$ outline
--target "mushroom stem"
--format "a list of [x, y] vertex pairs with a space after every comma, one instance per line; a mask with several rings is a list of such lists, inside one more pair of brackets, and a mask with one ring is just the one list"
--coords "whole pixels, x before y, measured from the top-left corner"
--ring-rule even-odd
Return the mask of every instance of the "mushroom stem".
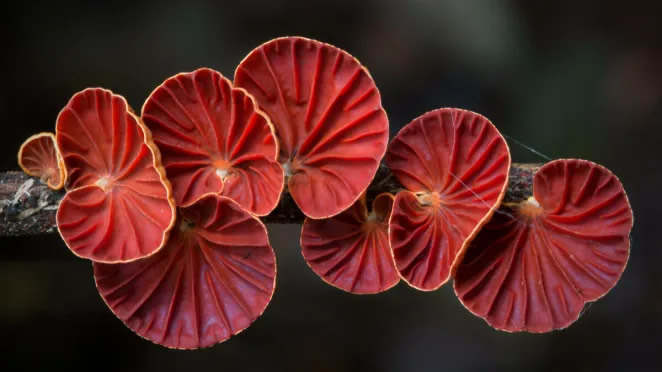
[[[57, 233], [55, 218], [57, 207], [64, 194], [64, 191], [54, 191], [50, 189], [36, 178], [29, 176], [22, 172], [11, 171], [4, 173], [0, 172], [0, 236], [16, 236], [39, 235]], [[542, 164], [519, 164], [513, 163], [510, 171], [508, 189], [502, 203], [519, 203], [527, 200], [532, 195], [533, 177]], [[286, 189], [282, 195], [280, 204], [270, 215], [261, 218], [264, 223], [287, 224], [301, 224], [305, 218]], [[382, 164], [379, 168], [371, 184], [367, 190], [368, 203], [381, 193], [388, 192], [395, 194], [403, 188], [387, 167]], [[19, 219], [21, 212], [37, 207], [37, 200], [46, 200], [49, 204], [39, 207], [29, 218]], [[14, 198], [21, 185], [31, 178], [35, 178], [34, 185], [25, 193], [18, 198]]]
[[288, 161], [282, 164], [283, 169], [285, 174], [286, 179], [289, 179], [292, 175], [293, 174], [292, 170], [291, 161], [288, 160]]
[[225, 169], [216, 169], [216, 173], [221, 180], [225, 181], [226, 178], [228, 174], [228, 171]]
[[94, 184], [99, 187], [105, 192], [110, 188], [110, 182], [106, 177], [102, 177]]

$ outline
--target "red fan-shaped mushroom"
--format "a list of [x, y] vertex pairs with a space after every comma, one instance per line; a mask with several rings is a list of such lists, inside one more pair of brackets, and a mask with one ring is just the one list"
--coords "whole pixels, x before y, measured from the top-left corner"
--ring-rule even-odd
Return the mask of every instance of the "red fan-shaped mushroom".
[[632, 211], [621, 183], [611, 172], [603, 167], [585, 160], [557, 160], [544, 165], [534, 177], [533, 196], [520, 204], [508, 207], [509, 214], [498, 214], [483, 228], [471, 245], [457, 271], [454, 286], [459, 299], [474, 314], [485, 319], [493, 327], [511, 332], [519, 331], [544, 332], [567, 327], [578, 318], [585, 303], [602, 297], [616, 284], [626, 266], [630, 246], [629, 235], [633, 222]]
[[131, 111], [124, 98], [102, 88], [91, 88], [75, 94], [58, 116], [56, 127], [56, 140], [67, 170], [68, 178], [66, 186], [68, 191], [59, 206], [56, 219], [59, 231], [68, 247], [78, 256], [102, 262], [125, 262], [151, 255], [163, 246], [176, 217], [169, 183], [165, 178], [165, 172], [161, 166], [158, 149], [153, 145], [149, 131]]
[[304, 258], [311, 268], [326, 282], [348, 292], [359, 294], [365, 294], [382, 292], [396, 285], [400, 279], [394, 263], [388, 240], [388, 222], [394, 197], [387, 192], [377, 196], [373, 202], [372, 211], [368, 214], [365, 195], [358, 200], [351, 208], [331, 218], [318, 220], [308, 218], [304, 221], [301, 238], [301, 245]]
[[142, 118], [153, 134], [154, 141], [161, 151], [163, 164], [172, 183], [174, 195], [178, 205], [186, 206], [196, 201], [201, 195], [212, 192], [229, 197], [256, 215], [266, 215], [277, 206], [284, 183], [283, 170], [277, 160], [278, 146], [269, 118], [259, 110], [252, 97], [242, 89], [232, 87], [231, 83], [218, 72], [205, 68], [189, 73], [182, 73], [168, 79], [154, 91], [146, 101], [142, 111]]
[[388, 119], [381, 105], [381, 98], [373, 80], [366, 69], [351, 55], [333, 46], [308, 39], [297, 37], [286, 37], [270, 41], [253, 50], [239, 65], [235, 74], [235, 84], [244, 88], [254, 96], [260, 106], [271, 118], [278, 134], [281, 146], [279, 161], [283, 164], [288, 180], [289, 190], [294, 200], [306, 216], [313, 218], [326, 218], [337, 214], [351, 206], [368, 186], [376, 172], [388, 142]]
[[53, 134], [44, 132], [34, 135], [28, 138], [21, 146], [18, 153], [18, 161], [20, 166], [24, 172], [31, 176], [38, 177], [52, 189], [57, 190], [61, 189], [64, 185], [66, 177], [65, 168], [61, 157], [55, 143], [55, 138]]
[[265, 227], [259, 220], [230, 199], [209, 193], [189, 207], [180, 209], [178, 221], [166, 246], [156, 254], [148, 258], [125, 264], [94, 264], [94, 274], [99, 292], [112, 311], [131, 329], [139, 335], [154, 342], [171, 348], [190, 349], [206, 347], [225, 340], [246, 328], [263, 312], [270, 301], [275, 287], [276, 266], [274, 252], [269, 244]]
[[390, 241], [397, 267], [402, 277], [413, 287], [423, 290], [433, 290], [445, 283], [451, 275], [465, 248], [480, 228], [487, 222], [502, 199], [506, 189], [510, 162], [510, 155], [506, 142], [491, 122], [479, 114], [464, 110], [447, 108], [428, 112], [405, 126], [393, 140], [386, 155], [387, 164], [397, 178], [408, 191], [401, 191], [396, 196], [390, 221]]

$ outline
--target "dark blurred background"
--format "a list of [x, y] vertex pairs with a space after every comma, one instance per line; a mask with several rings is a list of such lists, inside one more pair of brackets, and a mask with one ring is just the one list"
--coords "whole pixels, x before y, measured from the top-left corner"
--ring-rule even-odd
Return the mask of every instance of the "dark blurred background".
[[[277, 291], [265, 314], [243, 333], [209, 349], [192, 352], [168, 350], [137, 337], [114, 317], [97, 294], [89, 262], [73, 257], [58, 236], [0, 238], [0, 350], [4, 370], [35, 369], [103, 370], [394, 371], [596, 370], [605, 371], [659, 371], [662, 330], [662, 248], [660, 244], [662, 132], [662, 2], [614, 1], [589, 2], [567, 1], [324, 1], [242, 1], [238, 0], [121, 5], [96, 2], [15, 2], [3, 5], [0, 110], [0, 170], [18, 169], [15, 156], [22, 141], [34, 132], [53, 131], [56, 115], [74, 93], [88, 86], [102, 86], [124, 95], [137, 111], [150, 92], [170, 75], [204, 66], [217, 69], [231, 79], [237, 63], [256, 46], [277, 36], [299, 35], [325, 41], [349, 51], [369, 68], [381, 92], [393, 134], [410, 120], [428, 110], [450, 105], [484, 113], [506, 134], [553, 158], [575, 157], [589, 159], [608, 167], [623, 181], [635, 214], [630, 261], [618, 285], [568, 329], [543, 335], [501, 333], [464, 309], [448, 285], [433, 293], [416, 292], [402, 283], [391, 291], [375, 296], [353, 296], [325, 284], [304, 264], [298, 244], [299, 226], [270, 226], [270, 235], [278, 260]], [[541, 158], [510, 141], [514, 162], [542, 162]]]

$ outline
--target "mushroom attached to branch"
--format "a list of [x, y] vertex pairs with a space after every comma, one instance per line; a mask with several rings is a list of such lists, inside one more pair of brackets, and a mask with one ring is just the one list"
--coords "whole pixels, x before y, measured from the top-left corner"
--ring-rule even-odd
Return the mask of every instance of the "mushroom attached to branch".
[[375, 198], [372, 205], [372, 211], [368, 212], [365, 194], [350, 208], [331, 218], [318, 220], [306, 218], [302, 227], [301, 246], [304, 258], [313, 271], [329, 284], [346, 291], [357, 294], [372, 294], [387, 290], [397, 284], [400, 279], [394, 263], [388, 240], [388, 222], [393, 202], [393, 196], [388, 193], [382, 193]]
[[243, 89], [233, 87], [230, 81], [214, 70], [202, 68], [192, 72], [179, 74], [168, 79], [154, 90], [143, 106], [142, 118], [152, 132], [154, 140], [161, 152], [162, 161], [172, 185], [177, 206], [189, 206], [202, 195], [211, 192], [231, 198], [255, 215], [263, 216], [268, 214], [277, 206], [284, 184], [284, 173], [278, 161], [278, 145], [269, 118], [259, 110], [253, 98]]
[[507, 144], [494, 125], [481, 115], [460, 109], [445, 108], [429, 112], [416, 119], [404, 127], [393, 140], [386, 155], [386, 164], [406, 190], [399, 192], [396, 196], [389, 224], [390, 241], [397, 267], [403, 279], [413, 287], [427, 291], [437, 289], [450, 278], [466, 247], [483, 225], [489, 220], [503, 198], [508, 182], [508, 173], [511, 161]]
[[569, 159], [553, 161], [543, 166], [534, 176], [533, 195], [520, 203], [504, 203], [503, 212], [494, 216], [473, 241], [457, 271], [454, 284], [456, 294], [465, 307], [474, 314], [484, 319], [494, 328], [511, 332], [523, 331], [542, 332], [565, 328], [577, 320], [587, 302], [594, 301], [605, 295], [618, 281], [627, 263], [630, 249], [629, 235], [633, 222], [632, 211], [621, 182], [609, 170], [590, 161]]
[[66, 193], [59, 207], [56, 217], [59, 233], [74, 254], [97, 261], [111, 263], [132, 261], [155, 253], [165, 244], [176, 217], [174, 201], [171, 196], [170, 184], [165, 177], [158, 150], [152, 142], [150, 132], [133, 113], [123, 97], [101, 88], [91, 88], [75, 94], [58, 116], [56, 127], [57, 146], [61, 152], [67, 171]]
[[316, 41], [299, 37], [286, 37], [270, 41], [253, 50], [239, 65], [235, 74], [235, 85], [244, 88], [255, 97], [261, 109], [267, 113], [274, 124], [280, 143], [280, 153], [279, 160], [283, 165], [288, 181], [289, 191], [297, 205], [306, 216], [317, 219], [331, 217], [350, 207], [367, 188], [375, 174], [386, 149], [388, 138], [388, 119], [381, 105], [380, 95], [368, 71], [351, 55], [333, 46]]
[[94, 263], [94, 275], [99, 292], [113, 313], [138, 335], [166, 347], [184, 349], [207, 347], [223, 341], [247, 328], [265, 309], [274, 293], [276, 270], [275, 255], [269, 243], [266, 229], [260, 221], [231, 199], [213, 194], [207, 194], [187, 208], [180, 208], [177, 223], [166, 246], [152, 257], [125, 264]]
[[65, 167], [62, 159], [55, 142], [55, 136], [51, 133], [44, 132], [29, 137], [21, 146], [18, 153], [18, 161], [19, 165], [24, 172], [31, 176], [39, 177], [43, 183], [46, 183], [48, 187], [54, 190], [58, 190], [63, 187], [66, 179]]

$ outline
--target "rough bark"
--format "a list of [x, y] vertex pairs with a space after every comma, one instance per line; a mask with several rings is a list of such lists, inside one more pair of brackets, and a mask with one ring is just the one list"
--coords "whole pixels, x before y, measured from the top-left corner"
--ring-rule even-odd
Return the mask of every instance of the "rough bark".
[[[56, 233], [55, 216], [59, 203], [64, 195], [64, 190], [58, 191], [51, 190], [37, 178], [28, 176], [22, 172], [11, 172], [0, 173], [0, 236], [20, 236]], [[508, 189], [503, 201], [512, 203], [524, 200], [532, 195], [533, 177], [540, 167], [540, 164], [513, 164], [510, 171]], [[261, 219], [266, 223], [285, 224], [299, 224], [303, 222], [304, 216], [294, 202], [290, 194], [286, 190], [281, 199], [280, 205], [269, 215]], [[382, 164], [367, 191], [369, 201], [380, 193], [385, 192], [396, 193], [403, 189], [387, 167]]]

